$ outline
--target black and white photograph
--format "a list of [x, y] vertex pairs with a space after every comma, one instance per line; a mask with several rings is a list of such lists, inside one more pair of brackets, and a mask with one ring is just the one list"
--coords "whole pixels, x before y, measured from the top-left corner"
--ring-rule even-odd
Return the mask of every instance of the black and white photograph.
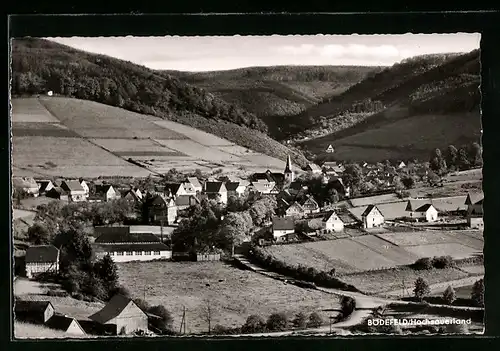
[[484, 331], [483, 196], [480, 33], [382, 34], [308, 35], [17, 37], [10, 40], [10, 94], [12, 219], [13, 327], [15, 339], [63, 339], [130, 338], [334, 336], [362, 337], [368, 335], [482, 335]]

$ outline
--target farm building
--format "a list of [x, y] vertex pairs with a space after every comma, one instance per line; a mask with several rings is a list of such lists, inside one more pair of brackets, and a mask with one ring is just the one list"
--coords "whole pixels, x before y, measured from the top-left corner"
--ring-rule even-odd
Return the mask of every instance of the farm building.
[[177, 220], [178, 209], [174, 199], [168, 198], [161, 194], [156, 194], [153, 198], [148, 204], [150, 221], [153, 223], [158, 223], [162, 222], [166, 224], [172, 224]]
[[318, 213], [320, 212], [320, 207], [318, 203], [316, 201], [313, 196], [309, 195], [308, 195], [304, 201], [300, 204], [303, 209], [305, 214], [309, 214]]
[[21, 190], [32, 196], [37, 197], [39, 194], [39, 186], [35, 180], [33, 178], [29, 177], [13, 177], [12, 180], [12, 184], [13, 188]]
[[482, 229], [484, 227], [483, 214], [483, 202], [484, 196], [481, 194], [468, 194], [465, 203], [467, 207], [467, 213], [466, 217], [468, 226], [472, 228], [478, 229]]
[[26, 275], [29, 279], [37, 275], [37, 274], [50, 272], [57, 273], [59, 270], [59, 262], [60, 252], [57, 248], [52, 245], [39, 245], [30, 247], [26, 250], [25, 263], [25, 267]]
[[61, 183], [61, 189], [63, 189], [68, 195], [69, 201], [76, 202], [86, 201], [87, 198], [86, 193], [83, 187], [81, 186], [79, 181], [75, 180], [66, 180]]
[[120, 198], [121, 196], [113, 187], [111, 184], [97, 184], [95, 187], [95, 197], [101, 200], [102, 201], [111, 201]]
[[244, 194], [246, 190], [246, 186], [245, 186], [239, 182], [226, 182], [225, 185], [227, 190], [228, 196], [232, 196], [231, 195], [239, 197], [243, 195]]
[[288, 206], [285, 211], [285, 216], [290, 217], [303, 217], [305, 213], [304, 209], [303, 208], [299, 203], [295, 202], [292, 203], [292, 204]]
[[322, 169], [317, 165], [315, 164], [308, 164], [305, 169], [307, 171], [313, 174], [318, 174], [322, 173]]
[[104, 326], [112, 326], [116, 335], [120, 335], [131, 334], [137, 331], [148, 331], [148, 318], [145, 312], [140, 309], [131, 299], [121, 295], [115, 295], [105, 306], [105, 307], [88, 318]]
[[41, 195], [45, 194], [53, 188], [54, 188], [54, 185], [51, 180], [38, 180], [37, 183], [39, 187], [39, 194]]
[[55, 311], [54, 306], [48, 301], [32, 301], [16, 300], [14, 307], [15, 319], [21, 321], [29, 322], [39, 324], [44, 324], [54, 315]]
[[344, 230], [344, 224], [340, 217], [337, 215], [335, 211], [329, 211], [323, 218], [322, 222], [325, 230], [331, 230], [336, 232], [340, 232]]
[[47, 327], [55, 330], [59, 330], [72, 335], [86, 335], [85, 331], [81, 326], [76, 319], [62, 315], [55, 314], [45, 323]]
[[175, 205], [177, 206], [177, 210], [184, 210], [190, 207], [200, 203], [200, 201], [196, 196], [192, 195], [181, 195], [177, 197], [176, 197], [174, 201], [175, 201]]
[[408, 213], [408, 217], [412, 220], [418, 221], [420, 220], [424, 220], [428, 222], [435, 222], [438, 218], [438, 212], [434, 206], [430, 203], [421, 204], [413, 201], [409, 199], [405, 211], [409, 212]]
[[206, 194], [209, 199], [214, 199], [224, 204], [227, 204], [227, 190], [224, 183], [222, 182], [206, 182], [205, 185], [204, 193]]
[[385, 222], [384, 217], [383, 215], [377, 207], [377, 206], [373, 205], [369, 205], [362, 214], [363, 226], [366, 229], [368, 229], [381, 226]]
[[47, 191], [45, 195], [46, 197], [55, 199], [63, 201], [69, 201], [69, 196], [67, 192], [60, 187], [54, 187]]
[[289, 217], [273, 217], [272, 222], [272, 228], [273, 238], [278, 241], [284, 241], [286, 235], [291, 234], [295, 232], [295, 224], [293, 218]]

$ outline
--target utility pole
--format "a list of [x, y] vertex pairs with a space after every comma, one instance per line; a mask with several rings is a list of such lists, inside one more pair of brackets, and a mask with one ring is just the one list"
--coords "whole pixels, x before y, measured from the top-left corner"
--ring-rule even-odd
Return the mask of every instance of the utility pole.
[[183, 306], [183, 313], [180, 326], [180, 330], [179, 332], [181, 335], [184, 329], [184, 335], [186, 332], [186, 322], [185, 318], [186, 310], [185, 306]]

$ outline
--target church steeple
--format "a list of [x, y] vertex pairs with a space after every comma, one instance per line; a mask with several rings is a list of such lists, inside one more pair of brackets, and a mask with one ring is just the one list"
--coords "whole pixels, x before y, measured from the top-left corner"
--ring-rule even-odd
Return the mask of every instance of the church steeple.
[[286, 181], [292, 182], [294, 179], [294, 173], [292, 169], [292, 167], [290, 155], [288, 155], [284, 172], [284, 176]]

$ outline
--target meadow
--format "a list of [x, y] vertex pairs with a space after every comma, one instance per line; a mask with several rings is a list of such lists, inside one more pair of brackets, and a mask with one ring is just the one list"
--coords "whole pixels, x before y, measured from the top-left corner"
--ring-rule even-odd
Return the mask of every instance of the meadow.
[[322, 310], [340, 307], [338, 299], [332, 295], [313, 290], [307, 290], [275, 280], [253, 272], [238, 269], [221, 262], [176, 263], [172, 262], [146, 262], [138, 263], [132, 262], [119, 264], [119, 275], [121, 283], [130, 290], [134, 298], [145, 298], [151, 304], [162, 304], [174, 315], [174, 328], [179, 329], [184, 306], [186, 310], [186, 332], [194, 333], [207, 331], [206, 311], [208, 304], [212, 311], [211, 326], [218, 324], [228, 327], [241, 326], [249, 315], [256, 314], [266, 318], [273, 312], [285, 312], [291, 319], [298, 312], [310, 313], [318, 311], [325, 319], [327, 315]]

